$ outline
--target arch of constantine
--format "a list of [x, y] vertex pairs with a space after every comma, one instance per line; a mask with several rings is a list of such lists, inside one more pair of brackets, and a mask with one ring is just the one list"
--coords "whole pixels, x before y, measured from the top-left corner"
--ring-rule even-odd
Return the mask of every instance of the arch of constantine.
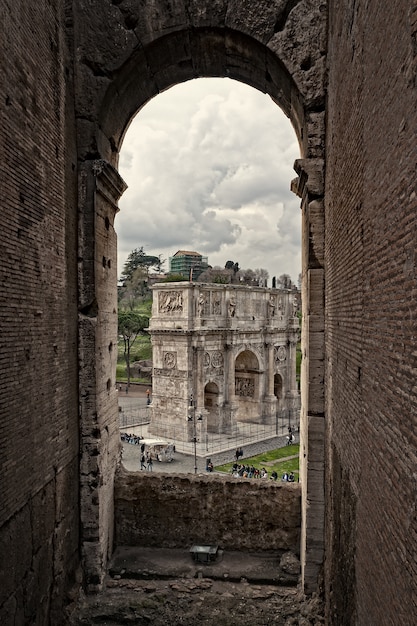
[[256, 287], [181, 282], [177, 283], [161, 283], [153, 287], [153, 307], [149, 330], [152, 339], [153, 359], [153, 393], [149, 431], [155, 435], [190, 441], [193, 436], [193, 426], [187, 422], [190, 404], [201, 418], [198, 422], [198, 437], [202, 441], [207, 433], [229, 434], [236, 431], [238, 422], [273, 424], [283, 415], [292, 420], [300, 409], [296, 375], [296, 347], [299, 339], [298, 298], [294, 292]]

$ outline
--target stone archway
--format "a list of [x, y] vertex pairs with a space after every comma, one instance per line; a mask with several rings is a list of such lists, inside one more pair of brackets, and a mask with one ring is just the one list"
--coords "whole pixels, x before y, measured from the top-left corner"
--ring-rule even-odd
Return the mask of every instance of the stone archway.
[[279, 374], [275, 374], [274, 377], [274, 394], [277, 399], [277, 403], [279, 407], [279, 403], [281, 399], [282, 401], [283, 393], [283, 383], [282, 376]]
[[[118, 454], [117, 427], [117, 398], [113, 383], [117, 326], [115, 213], [124, 185], [116, 170], [124, 134], [132, 118], [149, 99], [174, 84], [198, 77], [225, 76], [244, 82], [270, 95], [290, 118], [298, 138], [301, 156], [295, 166], [298, 176], [291, 187], [302, 199], [304, 240], [303, 259], [303, 413], [301, 423], [301, 437], [316, 449], [313, 457], [323, 459], [324, 419], [323, 289], [324, 285], [323, 209], [326, 33], [326, 4], [304, 0], [290, 5], [260, 0], [253, 14], [242, 0], [231, 9], [228, 2], [199, 2], [195, 7], [179, 0], [168, 10], [165, 2], [158, 0], [147, 8], [112, 4], [101, 6], [98, 13], [93, 2], [79, 6], [78, 21], [98, 25], [92, 42], [89, 29], [76, 30], [74, 46], [77, 50], [75, 103], [77, 122], [79, 199], [79, 378], [82, 443], [81, 468], [81, 542], [84, 568], [89, 589], [94, 589], [102, 583], [107, 556], [111, 552], [113, 508], [111, 495]], [[308, 591], [316, 588], [318, 575], [323, 562], [324, 514], [323, 465], [314, 467], [314, 480], [310, 481], [307, 448], [302, 458], [301, 477], [303, 485], [303, 521], [301, 550], [304, 588]], [[307, 436], [313, 428], [314, 438]]]
[[249, 421], [259, 419], [259, 407], [258, 409], [260, 390], [260, 371], [258, 358], [251, 350], [244, 350], [235, 358], [235, 397], [237, 402], [236, 419], [239, 421]]
[[206, 384], [204, 391], [204, 408], [206, 412], [207, 433], [215, 433], [219, 432], [220, 423], [219, 422], [219, 388], [217, 384], [213, 382], [210, 382]]

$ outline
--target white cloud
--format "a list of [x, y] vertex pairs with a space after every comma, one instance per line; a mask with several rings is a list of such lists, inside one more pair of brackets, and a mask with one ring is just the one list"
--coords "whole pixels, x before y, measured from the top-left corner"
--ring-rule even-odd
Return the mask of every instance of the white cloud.
[[269, 97], [243, 84], [227, 79], [199, 79], [173, 87], [153, 99], [138, 113], [127, 131], [120, 157], [120, 173], [129, 186], [119, 203], [120, 209], [115, 224], [118, 235], [118, 266], [120, 274], [128, 254], [135, 248], [143, 246], [146, 252], [167, 258], [180, 249], [193, 249], [208, 257], [209, 264], [223, 266], [227, 260], [237, 261], [242, 268], [266, 268], [272, 278], [286, 272], [296, 281], [301, 268], [301, 216], [299, 201], [289, 190], [291, 179], [295, 177], [293, 164], [299, 153], [296, 137], [289, 121]]

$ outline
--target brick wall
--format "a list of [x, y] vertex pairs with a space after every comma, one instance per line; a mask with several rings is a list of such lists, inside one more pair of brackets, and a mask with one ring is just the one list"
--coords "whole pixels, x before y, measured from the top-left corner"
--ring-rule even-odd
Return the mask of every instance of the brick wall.
[[0, 3], [1, 104], [0, 149], [0, 183], [2, 256], [1, 275], [0, 340], [1, 370], [0, 414], [0, 623], [45, 623], [65, 606], [64, 589], [70, 585], [78, 562], [78, 448], [76, 238], [76, 213], [73, 206], [75, 157], [73, 140], [69, 139], [71, 130], [70, 69], [63, 31], [64, 7], [62, 2], [33, 2]]
[[[322, 411], [322, 379], [314, 379], [313, 360], [308, 355], [311, 378], [305, 380], [308, 408], [326, 424], [326, 555], [325, 574], [329, 624], [412, 623], [416, 608], [416, 383], [416, 293], [415, 264], [417, 195], [415, 187], [416, 1], [329, 0], [329, 55], [325, 57], [325, 3], [303, 0], [286, 12], [283, 4], [264, 0], [253, 14], [227, 2], [201, 3], [194, 12], [180, 0], [169, 13], [163, 0], [148, 9], [133, 3], [122, 12], [117, 3], [92, 0], [88, 3], [40, 0], [36, 3], [1, 1], [1, 76], [0, 179], [2, 259], [1, 279], [0, 566], [0, 622], [60, 623], [65, 588], [69, 587], [78, 563], [79, 529], [77, 271], [80, 262], [82, 378], [83, 460], [87, 468], [83, 481], [84, 563], [99, 585], [112, 536], [112, 479], [117, 449], [113, 408], [117, 403], [111, 372], [115, 358], [112, 345], [115, 323], [113, 274], [115, 249], [112, 216], [122, 184], [117, 180], [109, 202], [96, 201], [95, 160], [104, 158], [116, 165], [124, 131], [132, 115], [151, 97], [175, 82], [211, 73], [236, 77], [270, 93], [293, 119], [304, 159], [323, 156], [323, 77], [327, 58], [325, 233], [326, 411]], [[306, 501], [306, 540], [321, 532], [321, 519], [314, 514], [314, 495], [322, 490], [321, 471], [308, 464], [311, 490]], [[77, 251], [77, 199], [74, 177], [77, 167], [76, 138], [81, 182], [85, 172], [89, 196], [81, 205], [82, 227], [91, 229]], [[77, 136], [74, 127], [71, 52], [67, 52], [63, 26], [72, 39], [72, 6], [75, 10]], [[322, 215], [315, 220], [310, 202], [310, 230], [305, 233], [304, 248], [310, 246], [309, 236], [322, 229]], [[323, 271], [308, 261], [310, 274]], [[315, 450], [314, 463], [323, 442], [321, 436]], [[97, 332], [95, 306], [101, 306]], [[310, 455], [313, 439], [305, 432]], [[315, 564], [320, 565], [321, 546]]]
[[326, 347], [327, 357], [326, 390], [329, 437], [328, 456], [329, 480], [327, 492], [327, 597], [329, 622], [337, 624], [412, 624], [416, 612], [416, 533], [415, 502], [416, 432], [415, 341], [416, 303], [415, 263], [417, 198], [415, 188], [415, 130], [417, 119], [415, 105], [415, 3], [405, 0], [389, 3], [372, 0], [368, 2], [330, 2], [329, 68], [326, 195]]

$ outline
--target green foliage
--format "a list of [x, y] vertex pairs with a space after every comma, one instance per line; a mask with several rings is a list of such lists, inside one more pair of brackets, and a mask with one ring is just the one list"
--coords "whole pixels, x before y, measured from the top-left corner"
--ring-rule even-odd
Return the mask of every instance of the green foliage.
[[[251, 457], [240, 459], [238, 463], [253, 465], [260, 470], [263, 466], [268, 472], [269, 477], [274, 470], [278, 473], [278, 480], [286, 472], [294, 471], [296, 481], [298, 480], [299, 466], [299, 444], [292, 444], [294, 445], [286, 446]], [[230, 473], [233, 465], [233, 461], [224, 465], [215, 467], [216, 471]]]
[[131, 352], [132, 346], [139, 334], [143, 332], [144, 328], [147, 328], [149, 324], [149, 317], [142, 315], [136, 311], [122, 311], [124, 310], [118, 312], [118, 331], [123, 340], [124, 354], [126, 365], [128, 384], [130, 381], [130, 374]]
[[125, 264], [120, 278], [121, 284], [118, 288], [118, 299], [120, 307], [135, 310], [140, 302], [150, 297], [150, 292], [148, 284], [149, 270], [153, 268], [156, 271], [160, 272], [162, 266], [165, 261], [161, 259], [161, 255], [158, 256], [148, 255], [143, 251], [143, 246], [132, 251], [129, 255]]
[[149, 297], [138, 304], [135, 310], [140, 314], [148, 318], [148, 321], [151, 316], [152, 310], [152, 296]]
[[187, 282], [188, 278], [185, 277], [181, 274], [167, 274], [161, 282]]
[[125, 339], [133, 341], [142, 330], [147, 327], [149, 323], [149, 318], [146, 316], [141, 314], [136, 311], [125, 311], [121, 310], [118, 314], [118, 333]]
[[142, 246], [133, 250], [129, 255], [126, 261], [120, 278], [123, 283], [132, 279], [135, 272], [138, 268], [144, 269], [147, 277], [150, 268], [154, 268], [157, 272], [161, 271], [161, 267], [164, 262], [161, 258], [161, 255], [157, 256], [149, 255], [146, 254]]

